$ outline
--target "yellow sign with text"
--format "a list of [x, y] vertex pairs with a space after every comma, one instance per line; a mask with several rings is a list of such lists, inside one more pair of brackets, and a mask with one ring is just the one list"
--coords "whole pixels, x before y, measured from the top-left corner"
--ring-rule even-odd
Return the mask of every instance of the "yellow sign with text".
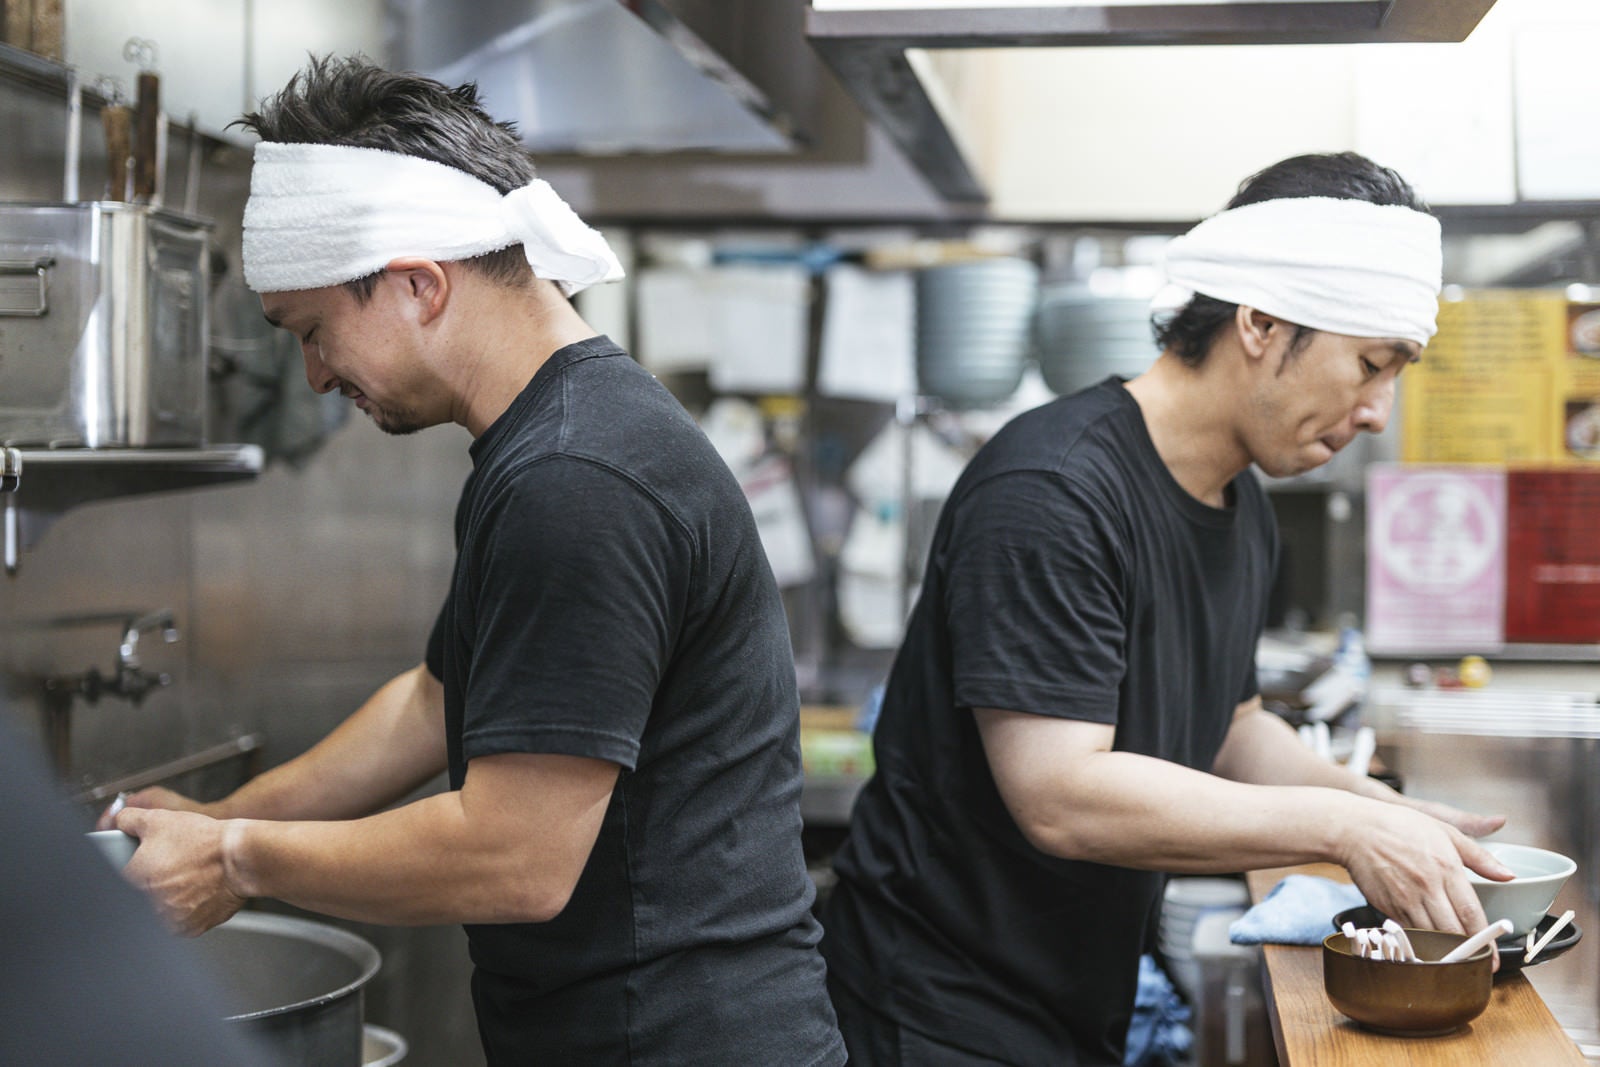
[[1407, 371], [1401, 381], [1402, 455], [1404, 462], [1509, 465], [1587, 464], [1600, 461], [1600, 304], [1577, 303], [1556, 291], [1487, 290], [1440, 302], [1439, 331], [1427, 348], [1421, 363]]

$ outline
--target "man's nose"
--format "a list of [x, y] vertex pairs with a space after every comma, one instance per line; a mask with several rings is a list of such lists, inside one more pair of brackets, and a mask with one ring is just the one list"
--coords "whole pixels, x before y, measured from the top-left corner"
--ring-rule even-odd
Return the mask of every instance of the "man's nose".
[[315, 346], [301, 343], [308, 383], [315, 392], [322, 394], [330, 392], [338, 387], [338, 380], [321, 361], [319, 351]]
[[1395, 380], [1391, 377], [1375, 383], [1362, 395], [1355, 413], [1355, 423], [1358, 428], [1374, 434], [1381, 434], [1386, 427], [1392, 411], [1396, 385]]

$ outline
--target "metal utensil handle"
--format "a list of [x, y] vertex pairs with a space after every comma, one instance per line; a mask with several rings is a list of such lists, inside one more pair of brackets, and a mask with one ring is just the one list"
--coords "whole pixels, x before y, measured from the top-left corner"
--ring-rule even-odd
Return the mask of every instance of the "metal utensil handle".
[[48, 312], [48, 285], [47, 270], [55, 265], [54, 257], [40, 257], [32, 260], [12, 261], [0, 260], [0, 276], [18, 276], [32, 274], [36, 276], [38, 288], [36, 306], [10, 307], [0, 304], [0, 316], [21, 317], [44, 317]]

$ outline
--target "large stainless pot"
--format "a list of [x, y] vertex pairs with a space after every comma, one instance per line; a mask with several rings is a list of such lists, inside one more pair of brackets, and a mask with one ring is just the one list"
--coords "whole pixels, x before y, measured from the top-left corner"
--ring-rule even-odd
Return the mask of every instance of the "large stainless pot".
[[0, 445], [97, 448], [195, 446], [205, 443], [209, 222], [146, 206], [110, 202], [51, 204], [0, 203]]
[[359, 1067], [363, 1062], [363, 987], [379, 970], [381, 959], [376, 948], [359, 936], [325, 924], [278, 915], [244, 911], [194, 941], [204, 965], [217, 981], [230, 1020], [250, 1029], [282, 1063], [296, 1067]]

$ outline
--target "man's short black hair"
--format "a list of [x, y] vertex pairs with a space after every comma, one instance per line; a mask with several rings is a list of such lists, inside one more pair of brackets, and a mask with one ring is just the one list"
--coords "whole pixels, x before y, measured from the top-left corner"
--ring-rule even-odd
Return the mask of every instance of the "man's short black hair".
[[[536, 175], [533, 161], [518, 139], [513, 123], [496, 122], [484, 108], [473, 82], [454, 88], [414, 73], [388, 71], [360, 57], [314, 57], [281, 91], [235, 122], [269, 142], [323, 144], [380, 149], [427, 159], [460, 170], [506, 193], [530, 183]], [[533, 277], [520, 244], [462, 261], [497, 282], [520, 286]], [[369, 299], [379, 276], [374, 274], [345, 284], [361, 302]]]
[[[1300, 155], [1278, 162], [1244, 180], [1225, 208], [1230, 209], [1274, 199], [1321, 197], [1364, 200], [1379, 205], [1395, 205], [1425, 212], [1429, 209], [1413, 189], [1398, 173], [1354, 152]], [[1186, 364], [1195, 368], [1202, 364], [1218, 331], [1234, 319], [1239, 305], [1198, 294], [1169, 318], [1158, 317], [1152, 324], [1158, 346], [1172, 351]], [[1289, 352], [1298, 352], [1315, 332], [1312, 328], [1296, 324]]]

